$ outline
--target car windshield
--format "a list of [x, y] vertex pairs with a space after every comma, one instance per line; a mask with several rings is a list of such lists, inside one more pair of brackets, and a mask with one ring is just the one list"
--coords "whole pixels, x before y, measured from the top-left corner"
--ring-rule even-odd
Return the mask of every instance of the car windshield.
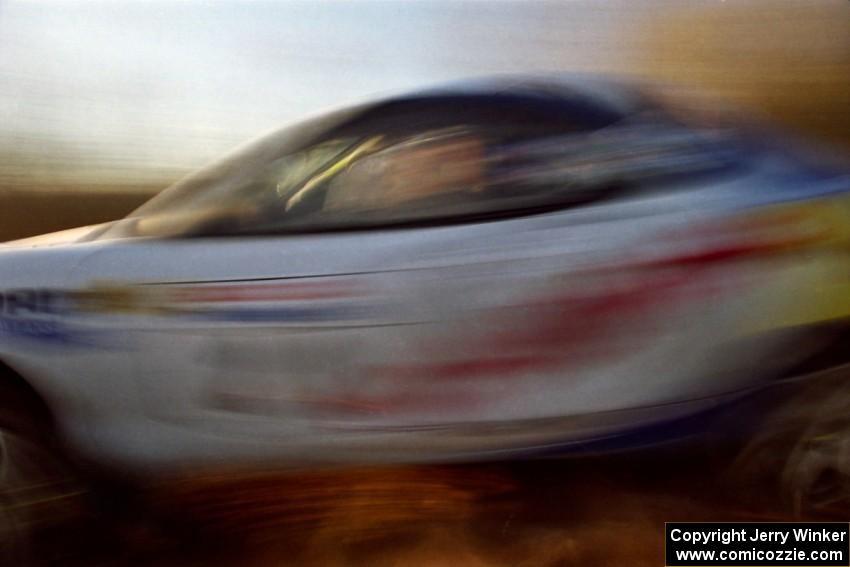
[[[241, 147], [228, 156], [191, 174], [158, 194], [131, 213], [122, 221], [100, 236], [104, 237], [123, 236], [178, 236], [190, 232], [193, 225], [206, 214], [218, 209], [220, 214], [235, 206], [244, 192], [244, 188], [256, 174], [257, 169], [267, 169], [269, 163], [282, 165], [288, 159], [291, 164], [295, 165], [289, 175], [293, 182], [298, 174], [306, 178], [309, 165], [302, 150], [323, 133], [358, 113], [361, 108], [351, 108], [303, 121]], [[324, 157], [329, 159], [327, 152], [332, 150], [332, 144], [327, 144], [322, 151], [308, 152], [314, 160]]]

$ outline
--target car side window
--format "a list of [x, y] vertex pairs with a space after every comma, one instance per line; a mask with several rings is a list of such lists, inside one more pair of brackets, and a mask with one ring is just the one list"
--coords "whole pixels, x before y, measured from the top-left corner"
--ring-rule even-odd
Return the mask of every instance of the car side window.
[[385, 132], [377, 128], [321, 140], [295, 153], [279, 157], [264, 168], [262, 173], [229, 194], [232, 198], [222, 216], [200, 226], [199, 234], [227, 234], [303, 232], [407, 226], [419, 223], [459, 223], [543, 212], [612, 198], [634, 191], [648, 183], [659, 183], [680, 173], [717, 169], [717, 161], [692, 134], [675, 131], [645, 132], [645, 125], [624, 123], [590, 132], [536, 125], [502, 123], [481, 125], [463, 124], [397, 133]]
[[539, 132], [525, 132], [509, 129], [479, 128], [470, 126], [454, 126], [389, 139], [384, 136], [366, 137], [288, 195], [280, 195], [282, 201], [270, 222], [284, 229], [320, 230], [325, 229], [376, 227], [426, 221], [457, 222], [464, 219], [503, 214], [520, 214], [530, 208], [563, 206], [592, 198], [598, 187], [581, 183], [570, 162], [564, 161], [558, 151], [577, 135], [569, 132], [540, 138]]

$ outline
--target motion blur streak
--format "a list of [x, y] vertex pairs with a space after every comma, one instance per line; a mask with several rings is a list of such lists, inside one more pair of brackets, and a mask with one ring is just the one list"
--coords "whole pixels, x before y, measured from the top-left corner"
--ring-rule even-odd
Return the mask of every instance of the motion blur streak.
[[[533, 567], [662, 565], [663, 521], [846, 519], [850, 508], [850, 169], [850, 3], [845, 0], [478, 2], [81, 2], [0, 0], [0, 241], [122, 218], [156, 192], [244, 140], [313, 113], [443, 82], [513, 74], [579, 77], [567, 120], [555, 126], [546, 81], [511, 82], [518, 99], [537, 87], [543, 121], [498, 106], [505, 89], [417, 114], [384, 115], [392, 103], [366, 117], [284, 155], [276, 138], [234, 167], [206, 170], [154, 214], [0, 245], [0, 540], [0, 564], [26, 566], [30, 554], [53, 566]], [[600, 88], [585, 72], [635, 85], [640, 104], [617, 88]], [[145, 471], [171, 459], [179, 471], [149, 479]], [[89, 449], [72, 461], [62, 451], [74, 441]], [[98, 456], [123, 472], [87, 466]], [[11, 380], [31, 371], [33, 391]], [[71, 424], [54, 438], [54, 416]], [[801, 147], [790, 141], [797, 132], [814, 139]], [[32, 399], [42, 389], [53, 413]], [[264, 473], [245, 467], [266, 457]]]
[[[413, 467], [314, 469], [297, 470], [278, 473], [228, 473], [211, 476], [194, 476], [165, 485], [163, 505], [196, 516], [200, 525], [229, 537], [236, 536], [267, 543], [287, 538], [292, 545], [304, 540], [329, 546], [335, 543], [386, 539], [386, 532], [400, 529], [415, 531], [420, 525], [470, 522], [483, 508], [495, 512], [507, 502], [499, 500], [517, 488], [508, 473], [493, 467]], [[210, 494], [217, 494], [213, 501]]]
[[657, 566], [663, 552], [657, 527], [672, 515], [690, 521], [779, 520], [787, 518], [779, 504], [764, 497], [764, 490], [751, 490], [748, 498], [742, 499], [740, 476], [731, 483], [720, 474], [711, 481], [700, 470], [719, 465], [708, 453], [699, 451], [587, 460], [430, 467], [391, 467], [249, 473], [230, 472], [195, 476], [159, 484], [150, 490], [151, 518], [160, 522], [160, 532], [145, 531], [123, 536], [132, 554], [158, 564], [179, 559], [181, 565], [239, 564], [254, 567], [284, 564], [300, 567], [434, 566], [469, 565], [480, 567], [558, 567], [564, 564]]

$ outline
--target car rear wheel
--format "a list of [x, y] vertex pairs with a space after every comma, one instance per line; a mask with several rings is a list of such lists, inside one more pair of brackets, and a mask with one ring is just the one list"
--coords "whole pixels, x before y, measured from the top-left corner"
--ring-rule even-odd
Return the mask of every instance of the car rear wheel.
[[850, 507], [850, 390], [847, 383], [850, 378], [850, 364], [831, 369], [819, 372], [810, 379], [797, 384], [791, 384], [792, 390], [785, 401], [762, 421], [756, 434], [738, 455], [731, 472], [742, 480], [762, 486], [775, 486], [798, 517], [845, 517]]

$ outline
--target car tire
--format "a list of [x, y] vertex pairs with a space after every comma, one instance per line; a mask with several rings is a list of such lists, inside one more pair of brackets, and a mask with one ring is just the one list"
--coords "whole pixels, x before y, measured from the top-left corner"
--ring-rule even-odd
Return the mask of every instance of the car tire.
[[89, 494], [80, 480], [51, 426], [46, 412], [28, 392], [16, 386], [0, 385], [0, 565], [33, 565], [67, 563], [74, 554], [78, 532], [85, 523], [81, 519], [87, 515]]
[[797, 517], [833, 518], [845, 517], [850, 506], [850, 390], [847, 386], [850, 378], [850, 364], [819, 372], [812, 379], [796, 384], [790, 384], [791, 391], [784, 401], [761, 421], [757, 432], [738, 455], [730, 471], [735, 479], [759, 487], [774, 487], [781, 498]]

